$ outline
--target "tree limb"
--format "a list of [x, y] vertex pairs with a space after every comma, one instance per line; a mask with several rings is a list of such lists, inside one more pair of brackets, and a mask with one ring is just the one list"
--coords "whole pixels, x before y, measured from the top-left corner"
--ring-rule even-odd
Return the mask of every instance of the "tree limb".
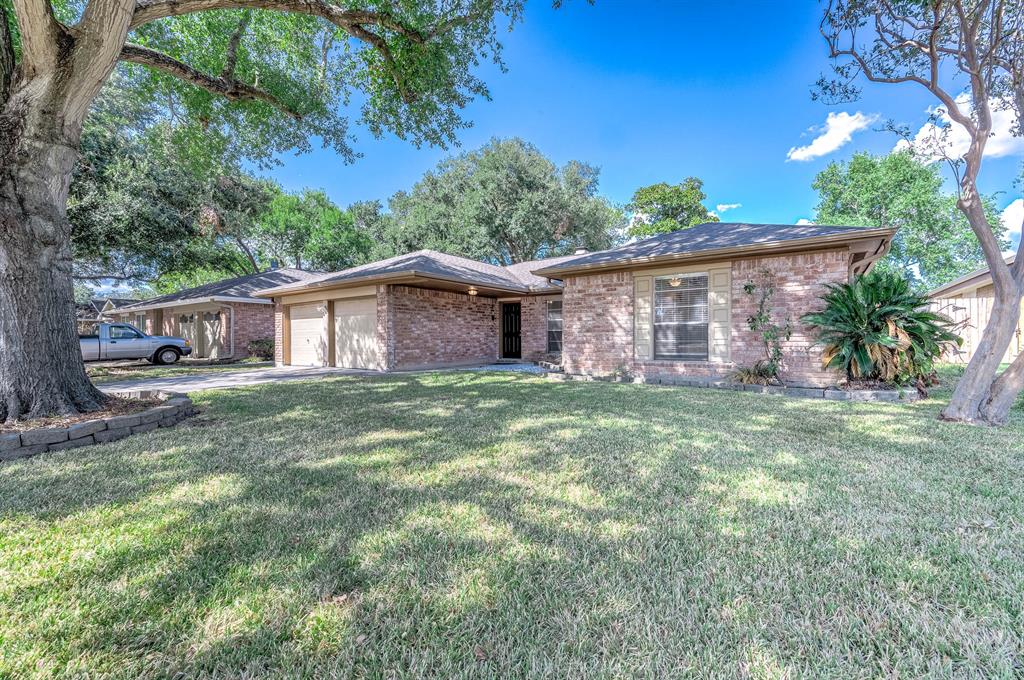
[[39, 72], [52, 70], [56, 64], [59, 45], [66, 36], [63, 29], [54, 17], [50, 0], [12, 0], [22, 45], [22, 69], [27, 76]]
[[420, 43], [426, 42], [427, 36], [415, 29], [407, 26], [388, 14], [366, 10], [348, 9], [320, 0], [138, 0], [131, 26], [132, 30], [144, 24], [163, 18], [213, 10], [242, 9], [259, 9], [318, 16], [347, 31], [350, 25], [373, 25], [393, 31]]
[[266, 91], [238, 81], [232, 77], [217, 77], [208, 75], [191, 66], [160, 52], [142, 46], [127, 44], [122, 50], [119, 60], [150, 67], [173, 76], [207, 91], [224, 97], [232, 101], [262, 101], [297, 120], [301, 120], [302, 115]]
[[303, 14], [323, 18], [355, 38], [372, 46], [383, 58], [398, 92], [406, 103], [413, 103], [415, 96], [405, 83], [390, 47], [385, 37], [368, 29], [367, 26], [375, 26], [398, 34], [420, 45], [437, 35], [451, 31], [476, 17], [478, 12], [446, 20], [425, 34], [385, 13], [345, 8], [320, 0], [138, 0], [131, 25], [133, 29], [141, 25], [162, 18], [212, 10], [237, 9], [256, 9]]
[[232, 35], [228, 44], [225, 64], [220, 77], [225, 80], [233, 78], [237, 64], [237, 53], [243, 36], [251, 20], [251, 12], [245, 12], [236, 30]]

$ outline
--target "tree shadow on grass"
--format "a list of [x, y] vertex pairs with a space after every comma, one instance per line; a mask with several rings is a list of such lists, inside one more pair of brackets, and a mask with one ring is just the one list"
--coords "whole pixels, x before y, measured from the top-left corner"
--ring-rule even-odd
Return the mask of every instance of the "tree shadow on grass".
[[[14, 585], [4, 599], [39, 624], [16, 645], [52, 652], [60, 665], [93, 658], [139, 672], [227, 675], [264, 672], [450, 674], [668, 674], [706, 659], [740, 671], [755, 653], [795, 663], [817, 645], [838, 648], [880, 669], [899, 631], [869, 631], [875, 620], [864, 616], [843, 636], [834, 611], [813, 606], [845, 588], [838, 610], [848, 617], [856, 595], [891, 604], [877, 574], [834, 570], [836, 559], [857, 562], [875, 549], [845, 511], [867, 501], [883, 510], [914, 494], [925, 512], [934, 512], [935, 494], [920, 490], [896, 468], [917, 465], [929, 472], [928, 422], [897, 431], [907, 414], [899, 405], [834, 405], [683, 388], [551, 383], [504, 374], [443, 375], [266, 386], [198, 398], [211, 425], [138, 436], [60, 465], [24, 466], [0, 477], [4, 490], [23, 485], [1, 503], [13, 526], [12, 544], [30, 550], [42, 527], [61, 527], [70, 533], [60, 551], [73, 551], [78, 541], [98, 542], [94, 555]], [[104, 523], [117, 544], [104, 547], [95, 523]], [[921, 438], [900, 457], [891, 450], [912, 435]], [[852, 497], [870, 474], [872, 499]], [[989, 470], [999, 496], [1008, 480]], [[76, 602], [58, 615], [47, 603]], [[871, 555], [866, 563], [888, 567], [885, 556]]]

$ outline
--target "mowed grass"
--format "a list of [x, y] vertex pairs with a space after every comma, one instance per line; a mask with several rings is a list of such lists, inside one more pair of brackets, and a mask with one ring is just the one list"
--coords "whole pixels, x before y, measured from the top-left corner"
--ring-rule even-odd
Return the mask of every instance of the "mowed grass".
[[1024, 414], [1019, 404], [1005, 430], [985, 429], [936, 421], [943, 396], [918, 404], [843, 404], [711, 390], [591, 383], [554, 383], [532, 376], [483, 372], [360, 378], [272, 385], [195, 395], [203, 413], [189, 424], [117, 442], [0, 466], [0, 677], [686, 677], [1019, 677], [1024, 671]]
[[255, 370], [272, 366], [272, 362], [254, 362], [246, 360], [241, 362], [217, 364], [187, 363], [163, 366], [141, 363], [94, 366], [86, 364], [87, 373], [94, 384], [98, 385], [131, 380], [143, 380], [194, 375], [206, 375], [228, 371]]

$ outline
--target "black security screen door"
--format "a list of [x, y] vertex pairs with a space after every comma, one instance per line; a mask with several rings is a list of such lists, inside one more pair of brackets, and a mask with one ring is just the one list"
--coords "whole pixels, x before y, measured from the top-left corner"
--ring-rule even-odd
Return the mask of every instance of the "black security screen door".
[[521, 358], [521, 303], [502, 303], [502, 358]]

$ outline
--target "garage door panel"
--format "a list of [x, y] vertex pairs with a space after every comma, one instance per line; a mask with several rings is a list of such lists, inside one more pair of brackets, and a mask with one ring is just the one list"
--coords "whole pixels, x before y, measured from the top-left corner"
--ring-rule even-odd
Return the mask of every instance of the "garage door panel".
[[290, 308], [289, 316], [291, 356], [291, 365], [304, 366], [322, 366], [327, 364], [327, 345], [325, 336], [326, 314], [326, 302], [308, 305], [296, 305]]
[[336, 301], [334, 311], [335, 329], [335, 366], [349, 368], [373, 369], [377, 367], [378, 360], [376, 330], [376, 298]]

